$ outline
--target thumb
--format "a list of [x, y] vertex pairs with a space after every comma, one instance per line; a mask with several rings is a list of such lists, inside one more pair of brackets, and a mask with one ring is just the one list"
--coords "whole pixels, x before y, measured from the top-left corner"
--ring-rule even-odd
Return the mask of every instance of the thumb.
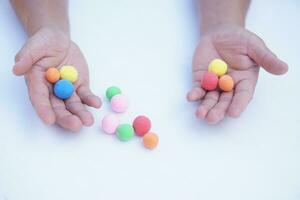
[[270, 51], [261, 39], [256, 37], [248, 42], [248, 54], [250, 57], [252, 59], [259, 65], [263, 68], [268, 72], [275, 75], [280, 75], [285, 74], [288, 70], [288, 65], [283, 61], [278, 58], [277, 57], [274, 53]]
[[44, 56], [45, 52], [44, 51], [43, 45], [36, 40], [35, 37], [35, 35], [28, 40], [17, 54], [15, 57], [15, 64], [13, 68], [13, 73], [16, 75], [23, 75], [30, 70], [33, 65]]

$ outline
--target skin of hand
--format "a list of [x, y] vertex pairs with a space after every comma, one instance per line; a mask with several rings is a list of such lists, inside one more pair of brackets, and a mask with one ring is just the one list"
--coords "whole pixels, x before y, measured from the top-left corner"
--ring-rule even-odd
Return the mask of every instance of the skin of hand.
[[[70, 40], [68, 35], [58, 29], [49, 27], [43, 27], [37, 31], [30, 37], [22, 48], [15, 57], [15, 64], [13, 68], [13, 73], [16, 75], [24, 75], [26, 82], [31, 102], [38, 115], [45, 123], [50, 124], [56, 123], [64, 128], [75, 132], [80, 130], [84, 124], [84, 126], [91, 126], [94, 121], [92, 114], [86, 109], [85, 105], [100, 109], [101, 103], [100, 98], [93, 94], [89, 87], [89, 76], [88, 67], [85, 58], [76, 44]], [[55, 97], [53, 93], [53, 85], [48, 82], [45, 78], [45, 73], [48, 68], [55, 67], [59, 69], [63, 65], [71, 65], [75, 66], [79, 74], [78, 80], [74, 84], [75, 92], [70, 98], [64, 101]]]
[[[188, 101], [201, 101], [196, 111], [196, 116], [210, 124], [215, 124], [223, 120], [226, 115], [234, 118], [239, 117], [242, 112], [246, 107], [252, 98], [258, 78], [260, 66], [270, 73], [276, 75], [286, 74], [288, 67], [286, 63], [277, 58], [277, 56], [268, 49], [263, 40], [253, 33], [240, 26], [232, 25], [227, 25], [221, 25], [203, 34], [203, 35], [197, 47], [194, 55], [192, 72], [193, 76], [194, 88], [188, 93], [187, 97]], [[200, 82], [204, 72], [208, 70], [208, 66], [211, 60], [216, 58], [219, 58], [225, 61], [228, 65], [228, 74], [232, 76], [235, 82], [235, 86], [234, 90], [230, 92], [214, 91], [206, 91], [201, 88]]]

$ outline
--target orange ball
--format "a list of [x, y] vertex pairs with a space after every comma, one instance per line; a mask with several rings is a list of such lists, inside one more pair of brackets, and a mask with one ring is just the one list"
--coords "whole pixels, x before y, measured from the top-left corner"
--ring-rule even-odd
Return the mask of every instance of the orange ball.
[[143, 143], [144, 147], [148, 148], [149, 149], [154, 149], [157, 145], [159, 140], [158, 136], [154, 133], [148, 132], [150, 133], [145, 134], [143, 137]]
[[57, 82], [60, 78], [60, 73], [58, 69], [51, 67], [53, 68], [49, 68], [46, 72], [46, 78], [48, 82], [53, 83]]
[[233, 90], [234, 86], [234, 82], [233, 78], [229, 75], [224, 75], [220, 77], [219, 81], [218, 85], [219, 83], [219, 88], [224, 91], [227, 92], [229, 92]]

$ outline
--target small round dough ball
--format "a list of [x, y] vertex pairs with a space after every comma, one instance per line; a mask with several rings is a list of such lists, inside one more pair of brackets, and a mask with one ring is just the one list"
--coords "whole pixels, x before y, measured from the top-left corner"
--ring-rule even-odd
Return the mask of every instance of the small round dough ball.
[[143, 136], [150, 131], [151, 127], [151, 122], [149, 118], [145, 116], [141, 116], [143, 115], [136, 117], [133, 122], [133, 125], [136, 135], [141, 136]]
[[223, 60], [219, 59], [215, 59], [211, 61], [208, 68], [208, 71], [211, 72], [215, 73], [216, 75], [220, 77], [221, 76], [227, 73], [228, 66], [227, 65]]
[[105, 116], [102, 120], [102, 129], [105, 133], [110, 134], [114, 134], [116, 130], [119, 125], [120, 121], [117, 115], [111, 114], [109, 114]]
[[121, 94], [120, 94], [113, 96], [110, 103], [111, 103], [111, 106], [112, 110], [118, 113], [122, 113], [124, 112], [128, 109], [129, 105], [129, 101], [127, 97]]
[[107, 88], [106, 92], [106, 96], [109, 101], [110, 101], [112, 97], [118, 94], [121, 94], [121, 89], [119, 87], [115, 86], [110, 86], [112, 87]]
[[49, 68], [46, 72], [46, 78], [48, 82], [52, 83], [56, 83], [60, 78], [60, 74], [59, 70], [53, 67], [51, 68]]
[[157, 145], [159, 141], [159, 140], [158, 136], [154, 133], [148, 132], [150, 133], [145, 134], [143, 138], [143, 143], [144, 147], [148, 148], [149, 149], [154, 149]]
[[123, 141], [127, 141], [131, 139], [134, 135], [134, 131], [133, 127], [129, 124], [123, 124], [119, 125], [117, 129], [116, 134], [119, 140]]
[[219, 88], [224, 91], [227, 92], [229, 92], [233, 90], [234, 86], [234, 82], [233, 78], [229, 75], [223, 75], [219, 80]]
[[78, 77], [78, 72], [75, 67], [66, 65], [64, 65], [60, 70], [60, 75], [61, 79], [66, 80], [68, 80], [73, 83], [77, 81]]
[[72, 96], [72, 95], [74, 91], [74, 87], [73, 85], [70, 81], [66, 80], [59, 80], [59, 81], [55, 83], [54, 88], [54, 93], [56, 97], [60, 99], [65, 100]]
[[215, 90], [217, 88], [218, 84], [218, 79], [217, 75], [211, 72], [205, 72], [205, 73], [202, 78], [201, 83], [201, 87], [206, 90], [209, 91]]

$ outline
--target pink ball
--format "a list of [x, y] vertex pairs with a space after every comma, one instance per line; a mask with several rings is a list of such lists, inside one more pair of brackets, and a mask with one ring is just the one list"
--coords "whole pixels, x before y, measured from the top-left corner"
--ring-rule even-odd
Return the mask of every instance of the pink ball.
[[118, 117], [118, 116], [112, 114], [108, 114], [110, 115], [107, 115], [103, 118], [102, 123], [102, 129], [105, 133], [110, 134], [114, 134], [116, 130], [119, 125], [120, 121]]
[[119, 94], [114, 96], [113, 96], [110, 102], [111, 104], [111, 106], [112, 110], [119, 113], [123, 113], [124, 112], [128, 109], [129, 105], [129, 101], [126, 96], [122, 95], [123, 94]]
[[201, 81], [201, 85], [203, 89], [210, 91], [215, 90], [217, 88], [218, 82], [218, 76], [215, 74], [211, 72], [206, 72], [203, 76]]

